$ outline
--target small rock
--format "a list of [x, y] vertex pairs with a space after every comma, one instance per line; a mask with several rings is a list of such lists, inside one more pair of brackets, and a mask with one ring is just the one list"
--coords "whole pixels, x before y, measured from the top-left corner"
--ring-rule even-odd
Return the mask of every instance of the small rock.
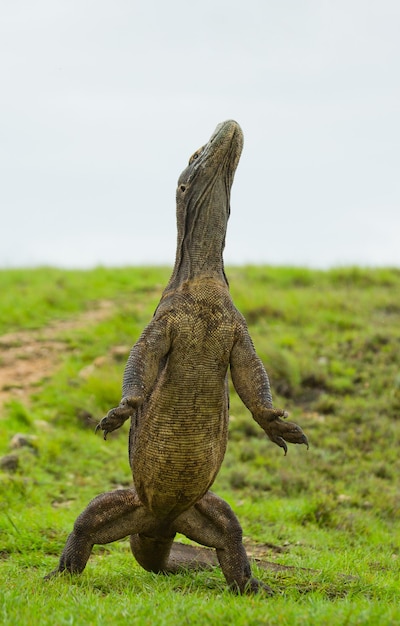
[[52, 430], [53, 428], [52, 424], [45, 420], [35, 420], [34, 423], [35, 427], [38, 429], [46, 431]]
[[97, 368], [101, 367], [107, 362], [107, 358], [104, 356], [99, 356], [90, 364], [86, 366], [80, 370], [79, 375], [82, 378], [86, 380], [87, 379], [94, 374]]
[[19, 459], [18, 455], [14, 454], [10, 454], [4, 456], [0, 458], [0, 469], [13, 472], [16, 471], [19, 465]]
[[10, 444], [11, 449], [16, 449], [24, 447], [36, 448], [36, 443], [37, 437], [33, 435], [30, 435], [18, 433], [12, 437]]
[[52, 502], [52, 506], [55, 508], [68, 508], [76, 501], [71, 499], [70, 499], [68, 500], [63, 500], [65, 501], [59, 500], [55, 500]]
[[372, 502], [368, 501], [365, 501], [362, 503], [362, 507], [365, 509], [369, 509], [373, 508], [373, 506]]
[[117, 361], [125, 360], [128, 358], [130, 351], [130, 347], [119, 345], [120, 346], [116, 346], [112, 347], [110, 352], [112, 357]]
[[93, 414], [86, 410], [85, 409], [77, 408], [76, 411], [76, 415], [81, 425], [92, 429], [98, 424], [99, 420], [93, 416]]
[[346, 502], [350, 502], [352, 498], [349, 495], [345, 494], [339, 494], [337, 498], [338, 502], [344, 503]]

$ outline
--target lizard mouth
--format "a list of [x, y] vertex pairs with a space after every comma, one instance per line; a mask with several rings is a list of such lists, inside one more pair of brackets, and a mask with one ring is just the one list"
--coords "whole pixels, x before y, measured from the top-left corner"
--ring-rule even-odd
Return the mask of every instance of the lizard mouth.
[[178, 184], [185, 184], [193, 181], [199, 176], [207, 176], [211, 181], [218, 172], [224, 171], [230, 187], [240, 158], [243, 146], [243, 133], [238, 123], [233, 120], [228, 120], [219, 124], [212, 135], [207, 144], [194, 153], [189, 162], [189, 166], [182, 174]]
[[228, 139], [232, 139], [235, 134], [239, 135], [243, 142], [243, 134], [241, 129], [239, 125], [236, 121], [232, 120], [227, 120], [217, 125], [217, 126], [208, 143], [214, 142], [218, 138]]
[[[243, 133], [239, 124], [233, 120], [229, 120], [219, 123], [204, 150], [204, 157], [212, 158], [212, 154], [215, 150], [219, 152], [225, 151], [230, 152], [232, 157], [231, 164], [232, 170], [235, 171], [243, 148]], [[231, 150], [234, 154], [232, 155]]]

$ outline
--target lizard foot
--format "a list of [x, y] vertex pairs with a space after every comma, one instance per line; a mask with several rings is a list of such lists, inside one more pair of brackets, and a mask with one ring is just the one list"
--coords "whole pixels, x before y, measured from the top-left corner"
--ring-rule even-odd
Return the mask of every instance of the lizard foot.
[[55, 577], [59, 574], [61, 574], [63, 570], [58, 569], [60, 568], [56, 568], [48, 574], [43, 577], [43, 580], [49, 580]]
[[295, 423], [282, 420], [278, 415], [282, 415], [285, 419], [287, 416], [287, 412], [275, 409], [269, 410], [270, 413], [268, 422], [263, 424], [263, 428], [271, 441], [284, 449], [285, 456], [287, 453], [287, 447], [286, 442], [297, 444], [305, 444], [309, 449], [309, 445], [307, 437], [299, 426]]
[[134, 411], [134, 406], [130, 403], [128, 403], [128, 400], [124, 398], [121, 402], [119, 406], [110, 410], [104, 418], [97, 425], [95, 430], [96, 434], [98, 430], [103, 430], [104, 434], [104, 438], [106, 441], [107, 434], [121, 427], [128, 418], [131, 417]]
[[274, 595], [274, 591], [267, 585], [261, 581], [256, 578], [252, 577], [246, 585], [243, 593], [246, 595], [262, 593], [263, 594], [270, 596]]
[[239, 586], [237, 582], [231, 583], [229, 587], [232, 592], [237, 595], [254, 595], [259, 593], [270, 596], [274, 595], [274, 591], [267, 585], [258, 579], [251, 576], [247, 581], [243, 587]]
[[80, 573], [80, 571], [75, 572], [72, 570], [70, 570], [66, 567], [59, 566], [43, 577], [43, 580], [50, 580], [56, 577], [68, 575], [72, 575], [76, 573]]

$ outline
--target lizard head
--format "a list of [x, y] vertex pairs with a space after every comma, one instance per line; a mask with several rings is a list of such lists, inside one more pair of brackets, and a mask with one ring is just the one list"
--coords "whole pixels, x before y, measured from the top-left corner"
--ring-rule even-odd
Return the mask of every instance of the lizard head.
[[243, 146], [243, 133], [238, 123], [232, 120], [228, 120], [219, 124], [210, 138], [209, 142], [194, 152], [190, 158], [188, 165], [181, 174], [178, 181], [177, 192], [177, 199], [178, 201], [189, 195], [190, 190], [195, 186], [202, 188], [207, 187], [217, 183], [222, 179], [228, 179], [229, 187], [229, 192], [240, 157]]
[[175, 270], [182, 270], [186, 278], [204, 273], [223, 272], [222, 252], [224, 248], [227, 225], [230, 211], [230, 191], [243, 146], [243, 133], [238, 123], [231, 119], [218, 125], [207, 144], [198, 149], [190, 158], [187, 166], [179, 177], [176, 194], [177, 208], [178, 243]]

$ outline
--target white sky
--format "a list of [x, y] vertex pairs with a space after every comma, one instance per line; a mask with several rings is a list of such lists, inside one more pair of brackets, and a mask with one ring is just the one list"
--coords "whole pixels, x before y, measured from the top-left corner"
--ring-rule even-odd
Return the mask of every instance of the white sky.
[[192, 152], [208, 140], [218, 122], [232, 117], [242, 125], [246, 143], [232, 190], [232, 212], [227, 235], [226, 263], [292, 264], [319, 267], [348, 264], [400, 266], [400, 1], [394, 0], [203, 0], [196, 2], [181, 0], [2, 0], [0, 7], [0, 267], [48, 264], [71, 267], [149, 263], [173, 264], [175, 252], [175, 185]]

